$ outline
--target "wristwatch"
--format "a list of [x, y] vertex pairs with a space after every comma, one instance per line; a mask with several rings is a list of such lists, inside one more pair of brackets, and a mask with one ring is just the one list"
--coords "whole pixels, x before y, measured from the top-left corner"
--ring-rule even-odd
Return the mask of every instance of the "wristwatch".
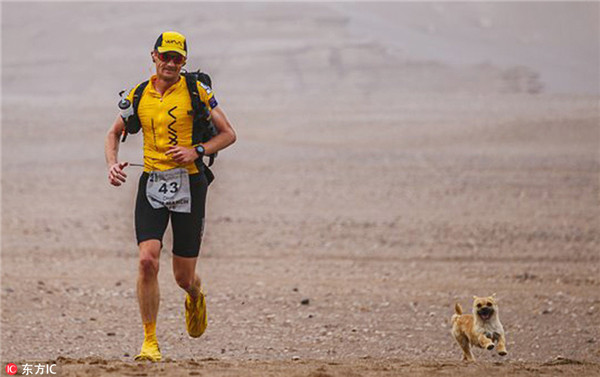
[[195, 147], [195, 150], [198, 154], [200, 159], [201, 158], [203, 157], [205, 153], [205, 148], [201, 145], [199, 145]]

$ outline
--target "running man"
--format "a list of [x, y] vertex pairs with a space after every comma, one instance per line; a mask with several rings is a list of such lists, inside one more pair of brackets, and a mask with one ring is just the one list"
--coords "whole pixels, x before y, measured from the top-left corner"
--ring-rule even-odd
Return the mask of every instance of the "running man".
[[[161, 354], [156, 335], [157, 316], [159, 308], [159, 288], [158, 279], [159, 259], [164, 233], [170, 218], [173, 232], [173, 271], [176, 282], [186, 292], [185, 303], [186, 327], [190, 337], [198, 337], [202, 335], [207, 325], [206, 305], [200, 278], [195, 272], [204, 226], [206, 193], [211, 175], [202, 161], [203, 157], [214, 154], [235, 142], [236, 134], [224, 111], [218, 104], [210, 87], [194, 80], [200, 100], [208, 110], [217, 134], [205, 143], [194, 143], [198, 131], [194, 129], [192, 100], [185, 77], [180, 74], [188, 55], [186, 38], [178, 32], [169, 31], [160, 34], [150, 55], [157, 71], [142, 90], [136, 114], [143, 133], [144, 147], [144, 169], [139, 181], [135, 210], [135, 229], [139, 252], [139, 267], [137, 285], [137, 293], [144, 330], [144, 341], [136, 360], [161, 361]], [[120, 186], [128, 179], [125, 170], [129, 163], [118, 161], [119, 140], [132, 117], [122, 118], [122, 111], [108, 131], [105, 143], [105, 154], [108, 170], [108, 181], [114, 186]], [[132, 104], [136, 87], [126, 96]]]

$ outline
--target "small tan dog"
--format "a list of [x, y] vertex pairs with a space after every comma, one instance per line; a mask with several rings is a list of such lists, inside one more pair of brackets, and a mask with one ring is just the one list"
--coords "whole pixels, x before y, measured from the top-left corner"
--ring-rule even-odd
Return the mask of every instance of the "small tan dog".
[[499, 317], [497, 301], [494, 293], [491, 297], [480, 297], [474, 296], [473, 309], [473, 314], [463, 314], [462, 307], [457, 302], [455, 305], [455, 313], [452, 317], [452, 333], [457, 342], [463, 350], [463, 360], [468, 361], [475, 361], [474, 357], [471, 351], [471, 345], [491, 350], [497, 345], [498, 354], [502, 356], [507, 355], [505, 333]]

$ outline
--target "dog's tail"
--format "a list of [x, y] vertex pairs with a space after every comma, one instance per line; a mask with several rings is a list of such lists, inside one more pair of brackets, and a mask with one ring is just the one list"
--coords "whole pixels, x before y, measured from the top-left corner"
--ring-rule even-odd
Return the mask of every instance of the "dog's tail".
[[455, 313], [458, 315], [462, 315], [463, 313], [461, 305], [458, 303], [456, 303], [454, 309], [455, 309]]
[[462, 316], [462, 312], [463, 313], [461, 305], [458, 303], [456, 303], [454, 308], [455, 312], [455, 313], [452, 317], [451, 321], [454, 322], [458, 319], [461, 314]]

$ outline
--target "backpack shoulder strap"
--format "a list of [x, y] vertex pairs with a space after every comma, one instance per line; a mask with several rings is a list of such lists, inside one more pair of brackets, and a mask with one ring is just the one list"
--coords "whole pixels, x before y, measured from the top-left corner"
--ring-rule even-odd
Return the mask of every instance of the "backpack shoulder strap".
[[200, 100], [200, 96], [198, 92], [197, 86], [197, 82], [196, 78], [194, 74], [185, 74], [184, 77], [185, 77], [187, 86], [191, 101], [194, 118], [202, 114], [202, 105]]
[[133, 105], [134, 112], [137, 116], [137, 109], [138, 109], [141, 98], [144, 91], [150, 80], [146, 80], [138, 85], [135, 90], [134, 92], [132, 105]]

